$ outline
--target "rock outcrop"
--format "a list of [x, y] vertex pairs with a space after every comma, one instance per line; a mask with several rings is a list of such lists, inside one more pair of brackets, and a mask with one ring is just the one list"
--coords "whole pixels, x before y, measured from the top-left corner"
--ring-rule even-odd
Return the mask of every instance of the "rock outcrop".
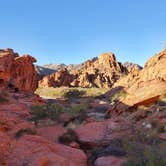
[[18, 99], [13, 98], [13, 94], [16, 95], [15, 93], [8, 93], [9, 101], [3, 102], [0, 101], [0, 165], [5, 166], [20, 166], [24, 165], [41, 166], [76, 166], [78, 165], [83, 166], [87, 166], [87, 157], [83, 151], [79, 149], [69, 147], [58, 143], [58, 137], [63, 133], [65, 129], [59, 126], [53, 126], [37, 127], [34, 123], [30, 121], [31, 117], [31, 107], [33, 104], [34, 99], [33, 95], [28, 95], [24, 92], [16, 93], [20, 95], [16, 98]]
[[22, 137], [13, 145], [10, 155], [8, 157], [8, 165], [11, 166], [13, 165], [18, 166], [24, 165], [41, 166], [68, 166], [68, 165], [72, 166], [76, 166], [78, 165], [83, 166], [87, 166], [87, 158], [85, 154], [81, 150], [75, 149], [62, 145], [51, 142], [50, 142], [39, 136], [34, 136], [26, 135]]
[[[72, 70], [69, 72], [68, 68], [63, 68], [49, 76], [45, 77], [40, 82], [43, 87], [77, 86], [86, 87], [112, 87], [109, 92], [97, 98], [99, 99], [86, 97], [70, 100], [58, 99], [52, 100], [42, 99], [38, 96], [31, 93], [25, 93], [25, 91], [32, 92], [37, 88], [37, 75], [33, 66], [34, 58], [28, 55], [20, 57], [10, 49], [5, 50], [0, 50], [0, 87], [7, 87], [0, 91], [0, 97], [0, 165], [5, 166], [21, 166], [25, 165], [38, 166], [86, 166], [90, 165], [101, 166], [121, 166], [126, 162], [131, 160], [134, 164], [138, 162], [151, 161], [151, 156], [156, 156], [155, 163], [158, 163], [158, 159], [162, 160], [164, 166], [166, 150], [164, 142], [166, 138], [166, 71], [165, 67], [166, 63], [166, 50], [165, 50], [151, 58], [145, 65], [143, 70], [137, 65], [129, 64], [123, 65], [116, 61], [114, 54], [103, 54], [98, 58], [86, 61], [80, 70]], [[20, 90], [19, 93], [15, 93], [11, 88], [15, 90]]]
[[38, 85], [38, 79], [37, 74], [34, 67], [33, 63], [36, 62], [35, 58], [34, 58], [29, 55], [20, 56], [11, 49], [7, 49], [3, 50], [0, 50], [0, 87], [8, 87], [19, 90], [32, 92], [35, 91]]
[[123, 109], [125, 105], [130, 107], [136, 105], [137, 105], [137, 103], [145, 103], [150, 99], [154, 97], [159, 96], [165, 93], [166, 93], [166, 67], [165, 69], [166, 63], [166, 49], [149, 59], [145, 64], [144, 69], [140, 71], [136, 71], [135, 74], [131, 74], [134, 72], [131, 72], [128, 76], [121, 79], [117, 81], [114, 85], [114, 87], [121, 86], [123, 86], [126, 92], [126, 95], [120, 99], [120, 104], [116, 107], [120, 110], [124, 110]]
[[72, 76], [71, 76], [66, 68], [63, 68], [59, 70], [59, 71], [52, 74], [43, 78], [41, 81], [39, 81], [40, 86], [45, 87], [57, 87], [66, 86], [70, 86], [70, 83], [72, 79]]
[[65, 72], [60, 70], [49, 76], [44, 77], [39, 83], [40, 88], [41, 87], [57, 87], [62, 86], [81, 87], [100, 87], [98, 88], [107, 87], [111, 87], [122, 75], [126, 74], [127, 70], [122, 64], [117, 61], [114, 54], [112, 53], [105, 53], [101, 55], [100, 54], [99, 58], [95, 58], [91, 60], [86, 61], [82, 66], [81, 69], [75, 69], [70, 71], [70, 73], [65, 70]]

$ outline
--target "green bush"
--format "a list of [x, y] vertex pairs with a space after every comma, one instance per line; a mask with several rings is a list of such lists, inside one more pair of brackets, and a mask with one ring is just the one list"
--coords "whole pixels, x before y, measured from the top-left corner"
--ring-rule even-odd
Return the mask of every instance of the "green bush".
[[75, 130], [69, 129], [68, 129], [66, 133], [65, 133], [61, 136], [59, 138], [59, 142], [64, 144], [68, 144], [72, 142], [74, 142], [78, 140], [78, 137], [74, 131]]
[[93, 164], [94, 160], [99, 157], [112, 155], [115, 156], [124, 156], [129, 160], [122, 165], [125, 166], [166, 166], [166, 141], [162, 141], [158, 136], [158, 131], [156, 126], [155, 128], [147, 129], [149, 130], [142, 128], [133, 128], [136, 130], [133, 130], [133, 134], [118, 139], [112, 140], [111, 141], [109, 145], [105, 147], [99, 147], [92, 150], [91, 154], [92, 154], [90, 159]]
[[131, 150], [132, 150], [130, 154], [129, 159], [126, 163], [123, 164], [123, 166], [165, 166], [166, 164], [166, 157], [165, 159], [166, 153], [166, 145], [164, 145], [161, 143], [157, 145], [153, 146], [147, 146], [143, 144], [140, 144], [136, 142], [131, 142], [130, 145]]
[[66, 110], [69, 114], [73, 116], [77, 116], [81, 113], [87, 110], [88, 108], [88, 106], [87, 105], [79, 104], [75, 104], [73, 105], [67, 109]]
[[25, 134], [34, 135], [36, 134], [36, 130], [30, 129], [32, 128], [29, 128], [25, 129], [21, 129], [15, 134], [16, 138], [20, 138], [21, 136]]
[[124, 97], [126, 97], [127, 93], [123, 90], [120, 91], [116, 93], [112, 96], [110, 98], [111, 102], [116, 102], [119, 98]]
[[123, 147], [125, 150], [129, 159], [126, 163], [123, 164], [123, 166], [165, 166], [166, 164], [166, 157], [165, 159], [166, 153], [166, 142], [163, 142], [158, 136], [158, 131], [155, 129], [149, 131], [137, 130], [134, 136], [135, 137], [125, 138], [123, 140]]
[[64, 98], [69, 100], [77, 98], [79, 98], [86, 93], [84, 92], [86, 91], [74, 89], [70, 89], [72, 90], [68, 90], [68, 91], [64, 93]]
[[64, 112], [64, 110], [62, 106], [58, 104], [53, 104], [49, 103], [49, 104], [42, 106], [44, 105], [35, 105], [31, 107], [31, 111], [32, 117], [30, 120], [34, 121], [36, 125], [37, 125], [40, 119], [45, 119], [47, 118], [53, 120], [57, 120], [60, 114], [60, 113]]
[[165, 131], [165, 125], [156, 120], [153, 120], [151, 123], [153, 128], [155, 129], [157, 133], [161, 133]]

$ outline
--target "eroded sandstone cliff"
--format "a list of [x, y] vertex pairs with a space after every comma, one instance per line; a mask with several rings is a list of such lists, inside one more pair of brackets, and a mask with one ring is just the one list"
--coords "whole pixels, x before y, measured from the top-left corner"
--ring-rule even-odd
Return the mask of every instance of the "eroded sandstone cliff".
[[0, 50], [0, 87], [9, 87], [17, 90], [21, 90], [25, 91], [34, 92], [36, 89], [38, 85], [38, 82], [37, 73], [35, 70], [33, 63], [36, 62], [36, 59], [29, 55], [26, 55], [20, 56], [11, 49], [3, 49], [5, 50]]

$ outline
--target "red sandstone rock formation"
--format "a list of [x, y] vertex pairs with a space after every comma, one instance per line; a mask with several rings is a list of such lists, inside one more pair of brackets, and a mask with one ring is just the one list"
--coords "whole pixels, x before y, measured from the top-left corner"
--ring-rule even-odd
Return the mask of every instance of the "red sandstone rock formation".
[[47, 166], [45, 165], [52, 166], [80, 166], [87, 166], [87, 158], [85, 154], [81, 150], [75, 149], [62, 145], [51, 142], [50, 142], [39, 136], [25, 135], [20, 138], [12, 147], [11, 152], [7, 157], [8, 161], [8, 165], [10, 166], [14, 165], [15, 166], [27, 165], [38, 166]]
[[166, 49], [154, 56], [147, 61], [143, 70], [139, 71], [134, 75], [129, 74], [128, 76], [117, 81], [117, 82], [114, 86], [114, 87], [119, 86], [124, 86], [127, 95], [125, 97], [121, 98], [120, 97], [120, 102], [117, 106], [116, 108], [121, 111], [127, 109], [125, 108], [129, 108], [125, 106], [133, 106], [138, 104], [136, 103], [142, 103], [143, 106], [148, 100], [156, 96], [159, 96], [165, 93], [166, 93]]
[[[0, 103], [0, 165], [7, 166], [20, 166], [24, 165], [41, 166], [68, 166], [68, 165], [72, 166], [76, 166], [78, 165], [83, 166], [87, 166], [87, 158], [85, 154], [82, 150], [77, 149], [62, 145], [57, 142], [58, 136], [63, 133], [62, 127], [54, 126], [37, 128], [33, 123], [27, 120], [31, 117], [30, 111], [31, 113], [30, 107], [32, 104], [33, 96], [26, 98], [26, 94], [22, 93], [22, 95], [20, 94], [17, 101], [13, 99], [5, 103]], [[33, 130], [35, 135], [32, 133], [26, 133], [27, 130], [32, 132]], [[27, 99], [31, 104], [29, 107], [27, 103]], [[14, 94], [7, 94], [11, 97]], [[25, 103], [20, 105], [20, 102]], [[57, 134], [57, 129], [59, 130]], [[46, 132], [43, 131], [46, 130]]]
[[80, 70], [77, 70], [71, 71], [70, 75], [66, 70], [60, 70], [49, 76], [44, 77], [39, 83], [40, 88], [41, 87], [55, 87], [64, 86], [83, 87], [111, 87], [115, 81], [121, 77], [126, 72], [126, 68], [121, 65], [121, 63], [117, 62], [117, 61], [114, 54], [112, 53], [105, 53], [99, 56], [99, 57], [85, 62]]
[[59, 71], [52, 74], [43, 78], [39, 83], [40, 86], [43, 87], [55, 87], [66, 86], [70, 86], [70, 83], [72, 79], [71, 76], [66, 68], [63, 68], [59, 70]]
[[[76, 132], [78, 141], [81, 146], [76, 142], [71, 142], [70, 147], [58, 143], [58, 137], [66, 130], [61, 126], [45, 126], [38, 128], [33, 123], [27, 120], [31, 117], [31, 111], [29, 108], [34, 100], [33, 95], [27, 98], [25, 94], [17, 94], [18, 99], [14, 98], [6, 103], [0, 103], [0, 165], [9, 166], [20, 166], [24, 165], [41, 166], [78, 166], [87, 166], [87, 158], [84, 152], [78, 148], [82, 148], [83, 145], [91, 149], [102, 146], [108, 145], [112, 140], [128, 136], [133, 134], [133, 124], [134, 116], [140, 114], [145, 113], [145, 115], [141, 115], [141, 118], [146, 118], [147, 112], [151, 112], [150, 117], [161, 122], [166, 126], [165, 111], [165, 106], [161, 107], [159, 103], [148, 108], [148, 106], [157, 102], [160, 96], [166, 92], [165, 66], [166, 64], [166, 49], [164, 51], [153, 57], [146, 63], [145, 68], [141, 71], [131, 69], [131, 74], [126, 77], [131, 77], [131, 82], [125, 85], [126, 95], [119, 98], [121, 102], [117, 104], [115, 108], [120, 111], [125, 111], [125, 105], [128, 107], [134, 107], [147, 106], [146, 110], [140, 110], [136, 108], [135, 112], [130, 114], [130, 118], [124, 119], [112, 117], [106, 120], [83, 123], [74, 130]], [[21, 90], [32, 91], [36, 88], [31, 85], [37, 76], [33, 77], [33, 65], [34, 59], [29, 56], [20, 57], [11, 50], [0, 50], [0, 76], [1, 86], [6, 86], [11, 84]], [[107, 85], [111, 86], [114, 81], [121, 76], [124, 71], [120, 64], [116, 62], [116, 60], [113, 54], [108, 55], [104, 54], [96, 60], [87, 61], [81, 71], [77, 71], [72, 75], [75, 81], [75, 85], [89, 87], [96, 85], [100, 87]], [[96, 166], [104, 166], [108, 165], [121, 166], [127, 159], [123, 157], [116, 157], [111, 155], [99, 156], [95, 159], [94, 164]], [[70, 81], [70, 75], [67, 70], [63, 69], [60, 73], [55, 73], [52, 79], [56, 78], [56, 86], [62, 85], [67, 86], [71, 86]], [[31, 135], [34, 133], [26, 133], [26, 129], [37, 130], [36, 135]], [[166, 137], [165, 132], [158, 136], [165, 141]], [[17, 136], [21, 130], [23, 133], [18, 139]], [[142, 121], [137, 125], [142, 126]], [[113, 81], [110, 85], [110, 78]], [[38, 97], [35, 102], [39, 102]], [[29, 71], [25, 72], [29, 67]], [[147, 117], [146, 121], [149, 123]], [[108, 61], [104, 61], [105, 58]]]
[[[107, 120], [100, 122], [91, 122], [80, 126], [74, 131], [77, 133], [79, 141], [91, 148], [93, 147], [107, 145], [111, 140], [119, 138], [129, 134], [131, 132], [129, 123], [128, 123], [124, 121], [117, 121], [110, 119], [112, 120]], [[118, 128], [118, 132], [117, 130]]]
[[8, 87], [16, 88], [19, 90], [27, 91], [32, 92], [36, 90], [37, 86], [37, 74], [34, 67], [33, 63], [36, 62], [35, 58], [31, 57], [30, 55], [26, 55], [19, 57], [18, 54], [14, 53], [12, 49], [8, 49], [4, 50], [0, 50], [0, 87], [5, 87], [10, 86]]

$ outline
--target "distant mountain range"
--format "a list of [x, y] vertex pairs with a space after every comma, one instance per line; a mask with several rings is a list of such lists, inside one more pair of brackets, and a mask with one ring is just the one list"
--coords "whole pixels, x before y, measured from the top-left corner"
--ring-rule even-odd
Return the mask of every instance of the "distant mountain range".
[[65, 68], [70, 72], [72, 70], [76, 70], [74, 69], [78, 70], [81, 69], [81, 68], [83, 64], [71, 64], [67, 65], [62, 63], [60, 64], [48, 64], [41, 66], [36, 65], [36, 70], [41, 77], [49, 75], [63, 68]]

